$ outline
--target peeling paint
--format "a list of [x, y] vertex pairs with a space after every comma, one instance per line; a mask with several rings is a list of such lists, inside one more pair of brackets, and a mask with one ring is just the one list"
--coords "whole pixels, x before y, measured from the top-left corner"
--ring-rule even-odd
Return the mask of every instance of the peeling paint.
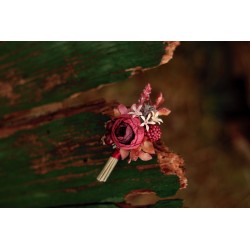
[[170, 151], [168, 147], [165, 146], [163, 142], [159, 141], [154, 144], [157, 154], [158, 161], [162, 172], [166, 175], [176, 175], [179, 177], [180, 183], [181, 188], [186, 188], [187, 186], [187, 179], [185, 175], [184, 166], [184, 160], [178, 155]]
[[47, 91], [49, 91], [60, 85], [66, 84], [69, 78], [73, 76], [73, 77], [77, 78], [76, 72], [74, 67], [79, 63], [75, 62], [70, 64], [69, 64], [60, 71], [63, 73], [57, 74], [59, 73], [55, 73], [47, 77], [44, 82], [44, 86], [43, 90], [46, 92]]
[[180, 42], [176, 41], [168, 41], [170, 42], [165, 42], [166, 46], [165, 47], [165, 53], [162, 58], [160, 64], [160, 65], [168, 63], [173, 57], [174, 52], [176, 49], [180, 44]]
[[[18, 131], [25, 130], [29, 130], [52, 121], [84, 112], [91, 112], [98, 113], [100, 112], [104, 114], [112, 113], [116, 103], [107, 103], [102, 99], [90, 101], [86, 101], [86, 99], [82, 98], [76, 102], [71, 98], [67, 98], [66, 100], [58, 103], [54, 103], [34, 108], [30, 110], [21, 111], [10, 114], [5, 116], [0, 122], [0, 138], [4, 138], [9, 136], [13, 134]], [[81, 96], [83, 97], [83, 92]]]

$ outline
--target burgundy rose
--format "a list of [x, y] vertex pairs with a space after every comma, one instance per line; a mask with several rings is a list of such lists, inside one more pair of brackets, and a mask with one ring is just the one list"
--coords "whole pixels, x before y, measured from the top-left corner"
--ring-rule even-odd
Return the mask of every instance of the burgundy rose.
[[140, 126], [141, 123], [138, 117], [133, 118], [129, 115], [127, 114], [123, 114], [114, 120], [110, 135], [112, 140], [116, 145], [119, 149], [120, 148], [128, 150], [136, 148], [141, 144], [144, 138], [144, 128]]

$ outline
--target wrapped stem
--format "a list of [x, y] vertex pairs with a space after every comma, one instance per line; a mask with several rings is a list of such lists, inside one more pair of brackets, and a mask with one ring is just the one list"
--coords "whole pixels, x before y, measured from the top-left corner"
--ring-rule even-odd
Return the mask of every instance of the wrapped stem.
[[113, 170], [117, 163], [120, 157], [120, 153], [118, 149], [117, 149], [108, 160], [104, 167], [98, 176], [97, 179], [100, 182], [106, 182], [109, 176]]

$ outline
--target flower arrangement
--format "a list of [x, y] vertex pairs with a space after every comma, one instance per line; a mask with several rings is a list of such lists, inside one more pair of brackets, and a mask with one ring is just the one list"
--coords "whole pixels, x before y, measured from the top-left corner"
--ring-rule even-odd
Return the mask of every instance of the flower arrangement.
[[128, 108], [122, 104], [118, 105], [118, 107], [114, 109], [114, 117], [105, 124], [106, 132], [102, 139], [103, 145], [112, 145], [115, 150], [114, 154], [110, 158], [97, 178], [98, 181], [105, 182], [120, 158], [123, 160], [128, 158], [128, 162], [135, 161], [139, 158], [144, 161], [150, 160], [155, 152], [153, 143], [157, 141], [161, 138], [161, 132], [160, 125], [164, 121], [159, 117], [169, 115], [171, 111], [165, 107], [161, 107], [164, 101], [162, 93], [159, 94], [154, 104], [150, 101], [150, 96], [152, 88], [150, 84], [147, 84], [142, 93], [137, 103]]

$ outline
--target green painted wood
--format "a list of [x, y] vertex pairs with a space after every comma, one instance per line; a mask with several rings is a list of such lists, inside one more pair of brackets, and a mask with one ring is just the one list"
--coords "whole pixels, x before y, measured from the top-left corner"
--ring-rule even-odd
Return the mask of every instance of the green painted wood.
[[2, 42], [0, 45], [0, 88], [8, 89], [8, 95], [0, 95], [0, 116], [15, 111], [32, 108], [39, 105], [60, 101], [65, 98], [76, 92], [83, 91], [96, 87], [99, 85], [123, 80], [129, 77], [131, 73], [125, 70], [139, 66], [146, 68], [158, 65], [164, 52], [164, 46], [162, 42]]
[[[172, 197], [179, 188], [179, 181], [177, 176], [165, 176], [160, 171], [156, 158], [148, 162], [138, 161], [129, 165], [126, 161], [120, 161], [107, 182], [103, 183], [96, 182], [96, 178], [112, 151], [110, 147], [101, 145], [100, 140], [104, 132], [104, 123], [109, 119], [97, 105], [89, 109], [84, 108], [73, 113], [71, 105], [65, 108], [63, 115], [55, 116], [51, 113], [35, 112], [27, 115], [32, 108], [46, 104], [61, 102], [67, 97], [77, 92], [86, 90], [99, 86], [97, 85], [121, 80], [129, 76], [127, 68], [138, 66], [148, 67], [158, 65], [163, 52], [163, 45], [159, 42], [78, 42], [71, 43], [53, 42], [48, 43], [42, 42], [31, 43], [27, 42], [13, 43], [0, 43], [0, 87], [12, 86], [12, 90], [5, 96], [0, 91], [0, 114], [10, 117], [8, 121], [4, 118], [0, 119], [0, 207], [117, 207], [117, 204], [124, 202], [124, 196], [133, 190], [146, 189], [156, 192], [159, 197]], [[43, 80], [54, 74], [62, 75], [62, 71], [75, 61], [74, 74], [70, 76], [62, 83], [60, 81], [44, 91], [46, 84]], [[161, 204], [166, 207], [180, 206], [180, 202], [169, 201], [162, 204], [161, 200], [157, 206]], [[15, 132], [7, 133], [13, 126], [17, 126]], [[24, 111], [12, 116], [12, 111]], [[109, 107], [105, 102], [98, 105]]]
[[165, 207], [172, 208], [179, 208], [183, 207], [183, 200], [179, 199], [171, 199], [167, 200], [163, 200], [158, 202], [154, 205], [153, 205], [150, 207], [157, 208], [167, 208]]
[[[0, 201], [0, 206], [5, 207], [29, 207], [60, 206], [74, 204], [77, 202], [89, 204], [89, 203], [108, 202], [118, 203], [123, 201], [124, 196], [132, 190], [139, 189], [152, 189], [159, 195], [163, 197], [174, 195], [179, 187], [178, 178], [175, 176], [165, 176], [160, 172], [159, 168], [141, 171], [137, 169], [137, 166], [153, 164], [157, 165], [156, 159], [149, 162], [143, 162], [141, 161], [129, 164], [125, 161], [120, 161], [118, 165], [106, 183], [100, 183], [96, 181], [96, 177], [101, 170], [105, 162], [113, 151], [109, 147], [101, 146], [97, 133], [104, 132], [103, 124], [109, 118], [99, 114], [85, 113], [71, 117], [50, 122], [49, 124], [27, 131], [22, 131], [8, 138], [1, 140], [0, 146], [1, 178]], [[88, 126], [84, 126], [87, 122]]]

